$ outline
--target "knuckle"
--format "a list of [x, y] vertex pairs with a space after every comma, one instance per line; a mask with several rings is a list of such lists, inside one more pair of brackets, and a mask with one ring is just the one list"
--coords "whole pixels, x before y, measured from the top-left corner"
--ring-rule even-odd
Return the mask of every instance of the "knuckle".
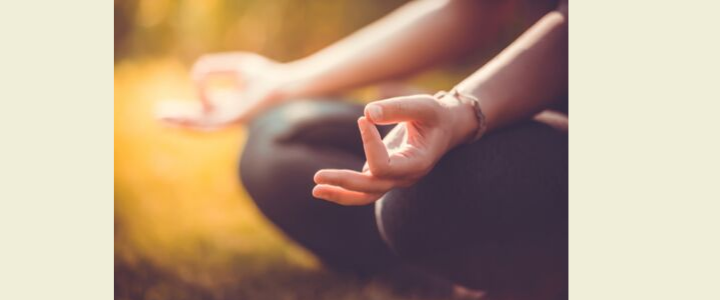
[[427, 94], [423, 94], [418, 97], [422, 102], [429, 103], [437, 103], [436, 98], [431, 95]]
[[407, 103], [404, 101], [396, 101], [391, 104], [391, 109], [394, 111], [398, 112], [402, 112], [406, 110], [407, 108]]
[[347, 178], [343, 177], [338, 177], [334, 176], [328, 180], [329, 183], [333, 185], [340, 186], [346, 186], [351, 183]]
[[440, 103], [433, 98], [429, 98], [424, 98], [420, 103], [425, 110], [429, 110], [435, 112], [442, 106], [441, 103]]

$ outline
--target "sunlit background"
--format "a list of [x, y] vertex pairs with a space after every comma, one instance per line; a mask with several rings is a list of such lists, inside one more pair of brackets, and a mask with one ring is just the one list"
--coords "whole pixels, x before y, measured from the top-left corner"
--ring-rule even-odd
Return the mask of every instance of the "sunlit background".
[[[311, 255], [289, 241], [259, 214], [238, 180], [237, 166], [244, 139], [244, 129], [240, 127], [209, 133], [197, 133], [164, 127], [152, 118], [154, 103], [165, 98], [192, 98], [195, 94], [187, 73], [194, 59], [206, 52], [243, 50], [257, 52], [280, 61], [289, 61], [316, 51], [393, 10], [404, 2], [399, 0], [329, 1], [301, 1], [293, 0], [259, 1], [200, 0], [194, 1], [148, 0], [115, 0], [115, 299], [406, 299], [407, 295], [401, 295], [381, 282], [361, 280], [332, 273], [323, 269]], [[413, 78], [413, 83], [428, 88], [445, 88], [478, 66], [476, 59], [474, 64], [457, 64]], [[361, 101], [370, 101], [377, 94], [372, 87], [354, 91], [350, 96]]]

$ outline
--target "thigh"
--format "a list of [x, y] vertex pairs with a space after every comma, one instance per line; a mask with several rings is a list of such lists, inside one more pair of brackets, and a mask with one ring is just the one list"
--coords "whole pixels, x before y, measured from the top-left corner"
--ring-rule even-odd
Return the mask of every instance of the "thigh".
[[311, 101], [295, 101], [275, 108], [256, 119], [248, 128], [248, 137], [240, 162], [240, 177], [247, 191], [262, 213], [288, 236], [309, 250], [331, 267], [360, 272], [371, 272], [391, 264], [395, 258], [379, 236], [372, 206], [347, 207], [313, 198], [311, 192], [314, 185], [313, 174], [323, 168], [337, 168], [360, 169], [365, 160], [356, 121], [363, 111], [363, 106], [334, 101], [315, 100]]
[[487, 290], [491, 293], [512, 293], [538, 296], [546, 292], [552, 294], [566, 288], [567, 264], [567, 240], [568, 152], [567, 135], [538, 122], [528, 122], [490, 134], [475, 143], [459, 147], [448, 153], [427, 176], [412, 187], [392, 190], [377, 203], [376, 211], [380, 229], [385, 239], [394, 251], [402, 257], [444, 277], [469, 287]]

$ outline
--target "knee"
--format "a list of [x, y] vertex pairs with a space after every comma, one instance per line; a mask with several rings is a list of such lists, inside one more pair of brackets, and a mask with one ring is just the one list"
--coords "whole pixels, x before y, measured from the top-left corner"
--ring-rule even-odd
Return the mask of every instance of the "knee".
[[441, 251], [443, 246], [448, 246], [447, 236], [450, 232], [438, 218], [442, 213], [440, 207], [431, 207], [431, 203], [425, 201], [425, 197], [419, 196], [428, 189], [423, 181], [411, 187], [392, 190], [375, 203], [376, 222], [382, 237], [386, 244], [399, 256], [408, 261], [415, 262], [424, 261]]
[[391, 190], [376, 203], [376, 220], [382, 238], [399, 257], [445, 278], [472, 288], [500, 288], [520, 276], [534, 276], [551, 269], [562, 274], [562, 262], [566, 241], [567, 177], [566, 137], [540, 125], [531, 124], [509, 130], [501, 135], [488, 136], [483, 142], [456, 148], [441, 159], [431, 172], [411, 187]]
[[[490, 253], [497, 250], [492, 241], [484, 242], [477, 239], [485, 239], [477, 235], [469, 236], [468, 228], [462, 228], [466, 222], [462, 220], [463, 216], [451, 211], [455, 205], [438, 205], [449, 198], [430, 198], [435, 194], [430, 191], [437, 187], [432, 186], [430, 181], [422, 181], [409, 188], [395, 189], [389, 192], [375, 204], [375, 209], [377, 226], [382, 238], [387, 245], [400, 259], [439, 277], [474, 288], [485, 288], [488, 274], [486, 268], [492, 267], [486, 263], [478, 264], [473, 261], [492, 256]], [[470, 272], [469, 265], [482, 265], [483, 271], [471, 277], [465, 275]], [[481, 247], [476, 247], [477, 243], [485, 244]]]
[[324, 131], [328, 130], [334, 122], [338, 123], [349, 116], [356, 119], [357, 109], [339, 101], [307, 100], [298, 100], [280, 105], [255, 118], [247, 127], [247, 139], [240, 158], [239, 165], [240, 179], [246, 187], [252, 187], [262, 183], [265, 177], [275, 177], [276, 170], [288, 170], [288, 164], [298, 163], [298, 160], [284, 159], [286, 155], [300, 154], [297, 146], [317, 144], [322, 142], [327, 136]]
[[247, 135], [246, 142], [242, 150], [239, 162], [239, 176], [242, 183], [251, 194], [256, 190], [260, 189], [264, 185], [265, 177], [270, 176], [274, 168], [272, 159], [273, 153], [280, 146], [277, 142], [281, 136], [287, 134], [292, 127], [283, 116], [287, 108], [279, 107], [259, 116], [252, 122], [248, 124], [246, 134]]
[[420, 256], [416, 253], [422, 241], [418, 236], [414, 236], [413, 223], [408, 221], [407, 215], [402, 213], [402, 207], [410, 205], [407, 200], [409, 194], [407, 191], [400, 191], [396, 189], [387, 193], [379, 200], [375, 204], [375, 215], [378, 229], [384, 242], [399, 256], [404, 257]]
[[[554, 232], [562, 229], [567, 199], [567, 136], [541, 124], [529, 123], [495, 136], [488, 136], [483, 142], [457, 148], [446, 154], [430, 173], [412, 186], [392, 190], [376, 203], [376, 218], [380, 232], [388, 245], [399, 255], [408, 259], [422, 261], [443, 253], [455, 253], [457, 248], [476, 247], [492, 252], [494, 246], [504, 235], [515, 236], [525, 235], [529, 232]], [[522, 227], [534, 221], [542, 225], [535, 229]], [[516, 221], [515, 218], [530, 221]]]
[[478, 211], [475, 206], [480, 202], [467, 200], [476, 197], [469, 194], [467, 181], [462, 179], [471, 171], [473, 161], [469, 159], [470, 155], [478, 155], [471, 149], [462, 149], [448, 154], [425, 176], [410, 187], [393, 189], [376, 202], [376, 218], [379, 229], [386, 243], [400, 256], [410, 261], [417, 262], [427, 261], [444, 253], [450, 253], [461, 247], [469, 237], [461, 235], [468, 232], [466, 226], [472, 226], [478, 216], [473, 216], [472, 211]]
[[280, 177], [284, 162], [276, 158], [284, 152], [284, 137], [291, 135], [298, 125], [297, 117], [298, 103], [289, 103], [275, 107], [260, 115], [247, 125], [247, 138], [240, 157], [238, 170], [240, 179], [245, 188], [256, 202], [260, 199], [269, 198], [265, 196], [272, 194], [274, 184], [281, 184], [282, 177]]

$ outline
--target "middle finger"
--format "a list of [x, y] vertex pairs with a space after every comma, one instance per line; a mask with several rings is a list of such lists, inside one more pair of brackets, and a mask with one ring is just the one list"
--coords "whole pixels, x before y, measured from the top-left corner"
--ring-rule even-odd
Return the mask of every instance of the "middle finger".
[[325, 169], [317, 172], [314, 177], [315, 184], [325, 184], [337, 186], [350, 190], [355, 191], [371, 193], [382, 193], [386, 192], [395, 186], [395, 181], [388, 179], [381, 179], [373, 176], [368, 172], [362, 173], [350, 170], [329, 169]]

